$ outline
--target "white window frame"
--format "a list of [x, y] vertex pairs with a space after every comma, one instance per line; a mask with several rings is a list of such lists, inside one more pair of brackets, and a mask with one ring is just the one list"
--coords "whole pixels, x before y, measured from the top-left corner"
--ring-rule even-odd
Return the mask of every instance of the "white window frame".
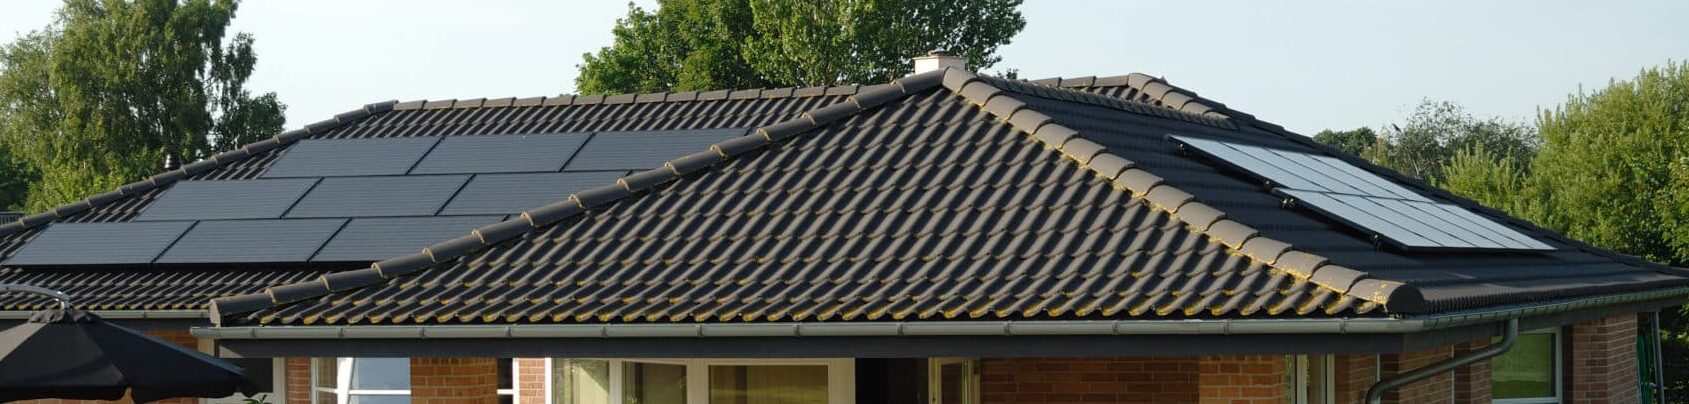
[[555, 359], [604, 361], [608, 363], [610, 404], [623, 404], [623, 365], [630, 362], [675, 365], [685, 366], [687, 404], [709, 404], [709, 366], [825, 366], [828, 374], [828, 404], [855, 404], [855, 361], [851, 358], [810, 358], [774, 359], [717, 358], [691, 359], [648, 358], [628, 359], [591, 358], [547, 358], [546, 376], [547, 384], [547, 404], [553, 403], [554, 397], [551, 382]]
[[[1297, 404], [1325, 404], [1334, 403], [1336, 399], [1334, 361], [1334, 355], [1294, 355], [1287, 358], [1289, 362], [1292, 391], [1292, 403]], [[1311, 379], [1315, 377], [1322, 378], [1324, 388], [1321, 394], [1327, 399], [1322, 402], [1306, 396], [1302, 393], [1307, 392]], [[1309, 375], [1307, 370], [1314, 361], [1321, 362], [1323, 373], [1316, 375]]]
[[[309, 372], [310, 404], [348, 404], [350, 396], [356, 395], [408, 396], [412, 393], [410, 389], [350, 389], [350, 381], [354, 357], [338, 357], [334, 358], [309, 358]], [[336, 370], [336, 379], [331, 387], [321, 387], [325, 385], [319, 378], [318, 368], [323, 359], [331, 359], [335, 362]], [[512, 388], [506, 389], [502, 388], [497, 390], [498, 395], [507, 395], [512, 396], [513, 402], [520, 399], [516, 394], [520, 384], [520, 376], [517, 361], [513, 358], [511, 365]], [[335, 403], [321, 403], [318, 393], [333, 393], [336, 398]]]
[[941, 391], [939, 387], [942, 383], [942, 374], [941, 369], [942, 365], [964, 364], [965, 375], [967, 384], [963, 389], [962, 403], [978, 404], [982, 402], [980, 378], [980, 364], [978, 358], [951, 357], [928, 358], [928, 404], [937, 404], [941, 402]]
[[[1553, 334], [1553, 340], [1551, 344], [1553, 348], [1553, 373], [1552, 378], [1554, 385], [1554, 396], [1548, 397], [1514, 398], [1504, 399], [1492, 399], [1492, 403], [1499, 404], [1558, 404], [1564, 402], [1564, 385], [1565, 381], [1564, 366], [1564, 343], [1562, 331], [1559, 327], [1520, 332], [1520, 335], [1537, 334]], [[1492, 391], [1494, 381], [1492, 377]]]

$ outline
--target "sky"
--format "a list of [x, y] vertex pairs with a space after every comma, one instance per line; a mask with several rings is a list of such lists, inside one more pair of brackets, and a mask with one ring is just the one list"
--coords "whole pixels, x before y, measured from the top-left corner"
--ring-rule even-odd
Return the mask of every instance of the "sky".
[[[1643, 68], [1689, 57], [1689, 25], [1679, 21], [1689, 13], [1689, 1], [1201, 1], [1161, 2], [1030, 0], [1021, 8], [1028, 25], [1011, 43], [999, 49], [1004, 61], [986, 72], [1017, 68], [1023, 78], [1105, 76], [1143, 72], [1301, 133], [1398, 123], [1423, 98], [1461, 103], [1476, 115], [1531, 121], [1540, 108], [1553, 108], [1576, 91], [1601, 89], [1609, 80], [1630, 78]], [[254, 34], [260, 63], [248, 86], [257, 92], [275, 91], [288, 107], [288, 128], [299, 127], [376, 101], [552, 95], [571, 92], [580, 56], [610, 43], [610, 29], [627, 8], [622, 0], [566, 1], [409, 1], [249, 0], [240, 6], [233, 30]], [[58, 0], [7, 0], [0, 8], [0, 40], [50, 24]]]

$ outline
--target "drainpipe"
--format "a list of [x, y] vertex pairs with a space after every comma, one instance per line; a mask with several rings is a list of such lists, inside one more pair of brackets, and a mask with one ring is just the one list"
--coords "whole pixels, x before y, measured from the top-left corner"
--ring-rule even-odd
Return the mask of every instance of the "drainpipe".
[[1369, 387], [1367, 394], [1367, 402], [1373, 404], [1380, 404], [1385, 393], [1405, 385], [1431, 377], [1441, 373], [1449, 371], [1498, 356], [1508, 351], [1516, 341], [1518, 333], [1518, 319], [1510, 319], [1506, 321], [1502, 340], [1487, 347], [1472, 352], [1465, 356], [1457, 356], [1417, 369], [1381, 380]]
[[1655, 403], [1667, 403], [1665, 378], [1664, 377], [1664, 365], [1662, 349], [1662, 344], [1663, 337], [1661, 333], [1660, 312], [1657, 310], [1652, 312], [1651, 331], [1651, 337], [1653, 356], [1652, 364], [1654, 368], [1653, 374], [1655, 378], [1654, 383]]

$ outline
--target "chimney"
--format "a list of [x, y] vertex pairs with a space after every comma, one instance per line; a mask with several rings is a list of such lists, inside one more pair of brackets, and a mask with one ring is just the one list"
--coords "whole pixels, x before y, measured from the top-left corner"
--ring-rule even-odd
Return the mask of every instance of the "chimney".
[[926, 56], [916, 57], [913, 59], [914, 65], [914, 73], [918, 74], [933, 71], [938, 71], [948, 68], [967, 69], [967, 61], [965, 57], [957, 56], [946, 50], [939, 49], [929, 52]]
[[163, 167], [165, 171], [171, 171], [181, 168], [181, 164], [180, 157], [173, 153], [167, 153], [164, 160]]

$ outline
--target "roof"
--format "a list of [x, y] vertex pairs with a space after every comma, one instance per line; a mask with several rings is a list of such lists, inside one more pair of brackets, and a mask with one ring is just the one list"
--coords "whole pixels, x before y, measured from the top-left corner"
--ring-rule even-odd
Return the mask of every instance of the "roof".
[[[604, 323], [832, 321], [983, 319], [1253, 318], [1325, 316], [1401, 316], [1647, 290], [1689, 284], [1680, 271], [1589, 247], [1339, 152], [1146, 75], [1027, 83], [951, 71], [913, 76], [813, 106], [794, 118], [761, 122], [755, 132], [670, 161], [452, 239], [370, 266], [213, 301], [214, 321], [227, 325]], [[1169, 133], [1335, 156], [1434, 198], [1475, 210], [1551, 246], [1546, 252], [1430, 253], [1381, 249], [1360, 232], [1304, 210], [1292, 208], [1241, 174], [1180, 152]]]

